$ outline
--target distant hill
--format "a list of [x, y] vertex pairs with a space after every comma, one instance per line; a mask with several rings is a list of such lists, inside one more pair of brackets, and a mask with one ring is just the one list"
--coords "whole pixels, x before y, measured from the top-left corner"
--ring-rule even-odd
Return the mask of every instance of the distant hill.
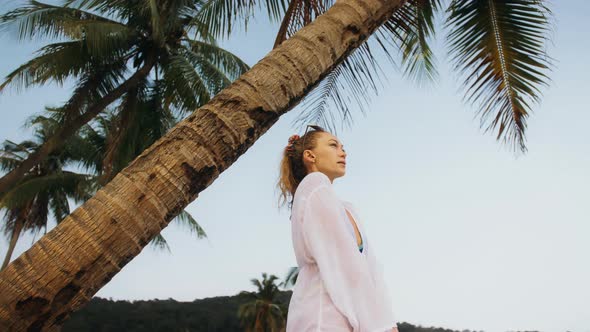
[[[65, 323], [62, 332], [159, 332], [163, 331], [194, 332], [243, 332], [237, 317], [237, 311], [239, 306], [249, 300], [245, 296], [235, 295], [200, 299], [190, 302], [179, 302], [172, 299], [166, 300], [134, 301], [115, 301], [95, 297], [83, 308], [73, 314]], [[457, 331], [439, 328], [415, 326], [407, 323], [398, 323], [400, 332], [477, 332], [467, 330]], [[287, 304], [291, 298], [292, 291], [282, 291], [278, 298], [279, 302]]]
[[[158, 331], [199, 332], [243, 332], [237, 317], [237, 312], [240, 305], [249, 301], [245, 296], [237, 295], [233, 296], [224, 296], [201, 299], [190, 302], [180, 302], [172, 299], [164, 300], [134, 301], [115, 301], [95, 297], [84, 307], [71, 315], [62, 328], [62, 332], [113, 332], [117, 331], [126, 332], [154, 332]], [[292, 291], [281, 291], [278, 300], [282, 303], [289, 303]]]

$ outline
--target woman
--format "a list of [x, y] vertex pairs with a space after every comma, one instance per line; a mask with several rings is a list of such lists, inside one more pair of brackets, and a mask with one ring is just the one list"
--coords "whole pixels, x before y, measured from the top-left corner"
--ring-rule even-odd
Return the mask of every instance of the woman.
[[311, 331], [334, 332], [352, 331], [357, 332], [398, 332], [381, 266], [377, 261], [358, 217], [351, 203], [338, 199], [332, 186], [334, 179], [344, 176], [346, 168], [346, 153], [338, 139], [318, 126], [309, 126], [313, 129], [302, 136], [292, 135], [282, 158], [279, 183], [283, 205], [290, 197], [292, 239], [299, 272], [289, 307], [286, 332], [307, 332]]

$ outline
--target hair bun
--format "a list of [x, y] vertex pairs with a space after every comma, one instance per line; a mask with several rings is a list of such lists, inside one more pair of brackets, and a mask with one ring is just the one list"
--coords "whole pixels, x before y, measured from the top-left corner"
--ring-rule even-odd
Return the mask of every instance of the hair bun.
[[300, 138], [300, 136], [296, 134], [295, 134], [291, 136], [288, 141], [291, 144], [295, 143], [294, 142]]

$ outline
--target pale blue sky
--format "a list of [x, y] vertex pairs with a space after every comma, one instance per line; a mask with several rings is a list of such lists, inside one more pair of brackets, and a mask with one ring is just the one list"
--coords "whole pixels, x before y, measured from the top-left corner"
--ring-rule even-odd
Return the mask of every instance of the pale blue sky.
[[[366, 117], [356, 111], [352, 128], [337, 132], [348, 153], [347, 175], [333, 183], [339, 195], [355, 204], [379, 259], [383, 263], [398, 319], [414, 324], [495, 332], [521, 330], [590, 332], [590, 203], [590, 144], [587, 78], [590, 66], [584, 57], [590, 50], [585, 22], [590, 6], [585, 0], [568, 1], [569, 8], [553, 6], [557, 23], [549, 53], [557, 60], [550, 85], [528, 121], [528, 154], [518, 157], [481, 130], [473, 108], [462, 103], [456, 76], [449, 72], [444, 49], [436, 47], [441, 78], [434, 87], [423, 89], [401, 78], [398, 72], [389, 69], [388, 84], [372, 102]], [[136, 299], [173, 298], [180, 301], [235, 294], [242, 290], [254, 290], [249, 280], [267, 272], [282, 277], [294, 263], [287, 210], [277, 211], [275, 186], [280, 156], [289, 136], [302, 131], [291, 126], [300, 107], [283, 117], [187, 208], [209, 234], [208, 240], [197, 240], [173, 224], [163, 232], [173, 250], [171, 254], [148, 247], [98, 292], [97, 296], [131, 300]], [[0, 94], [0, 139], [23, 140], [29, 135], [20, 128], [25, 118], [48, 105], [58, 105], [69, 96], [71, 87], [46, 86], [19, 93], [12, 92]], [[260, 19], [253, 21], [247, 34], [237, 34], [222, 44], [252, 65], [270, 50], [277, 26]], [[0, 77], [4, 75], [29, 58], [36, 45], [15, 43], [13, 39], [0, 36], [3, 51], [0, 56]], [[27, 235], [17, 246], [16, 256], [30, 246], [32, 237]], [[6, 241], [0, 242], [0, 255], [6, 251]]]

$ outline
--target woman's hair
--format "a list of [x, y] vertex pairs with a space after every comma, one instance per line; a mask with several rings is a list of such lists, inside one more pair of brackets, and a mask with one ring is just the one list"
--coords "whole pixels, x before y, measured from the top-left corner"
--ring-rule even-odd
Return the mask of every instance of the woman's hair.
[[308, 173], [303, 161], [303, 152], [306, 150], [311, 150], [317, 146], [317, 140], [320, 133], [325, 132], [324, 128], [314, 125], [308, 125], [314, 130], [309, 130], [301, 137], [293, 141], [292, 145], [285, 147], [280, 165], [280, 171], [279, 180], [277, 185], [281, 192], [279, 199], [279, 207], [284, 205], [287, 201], [290, 209], [292, 206], [295, 192], [299, 184]]

